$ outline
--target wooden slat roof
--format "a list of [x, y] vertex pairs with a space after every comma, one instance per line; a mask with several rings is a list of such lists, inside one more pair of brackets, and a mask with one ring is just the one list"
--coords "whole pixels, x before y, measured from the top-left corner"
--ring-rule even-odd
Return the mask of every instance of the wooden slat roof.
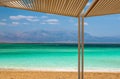
[[61, 15], [68, 16], [78, 17], [84, 8], [86, 4], [88, 1], [89, 0], [0, 0], [0, 5], [1, 5], [12, 8], [16, 8], [21, 9], [34, 11], [48, 13]]
[[84, 16], [87, 17], [94, 16], [98, 16], [112, 14], [119, 14], [120, 12], [120, 0], [95, 0], [92, 5], [91, 5], [87, 11]]

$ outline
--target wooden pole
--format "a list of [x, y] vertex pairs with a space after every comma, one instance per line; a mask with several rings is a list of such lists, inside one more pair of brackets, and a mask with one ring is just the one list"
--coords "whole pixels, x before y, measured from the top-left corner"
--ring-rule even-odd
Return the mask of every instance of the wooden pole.
[[81, 70], [82, 68], [81, 78], [84, 79], [84, 16], [82, 16], [82, 67]]
[[80, 79], [80, 17], [78, 17], [78, 79]]

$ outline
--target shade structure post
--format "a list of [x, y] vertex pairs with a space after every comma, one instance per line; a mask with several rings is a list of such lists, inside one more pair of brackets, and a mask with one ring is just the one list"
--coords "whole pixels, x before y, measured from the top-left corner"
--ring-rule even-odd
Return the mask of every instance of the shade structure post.
[[[84, 79], [84, 16], [80, 16], [79, 18], [78, 16], [78, 79]], [[82, 17], [82, 21], [81, 19]], [[82, 49], [82, 50], [81, 51], [81, 49]]]
[[78, 79], [80, 79], [80, 17], [78, 17]]
[[82, 69], [81, 78], [84, 79], [84, 16], [82, 16], [82, 65], [81, 63], [82, 66], [81, 71]]

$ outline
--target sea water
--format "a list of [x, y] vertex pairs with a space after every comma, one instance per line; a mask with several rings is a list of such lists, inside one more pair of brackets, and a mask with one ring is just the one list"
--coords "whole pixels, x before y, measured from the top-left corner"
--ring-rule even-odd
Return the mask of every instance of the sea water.
[[[78, 53], [77, 44], [57, 44], [53, 43], [55, 44], [0, 44], [0, 68], [3, 69], [25, 69], [42, 70], [50, 70], [55, 71], [53, 70], [70, 71], [77, 71], [78, 59]], [[84, 62], [85, 62], [84, 66], [85, 71], [116, 71], [120, 72], [120, 44], [85, 44], [84, 57]]]

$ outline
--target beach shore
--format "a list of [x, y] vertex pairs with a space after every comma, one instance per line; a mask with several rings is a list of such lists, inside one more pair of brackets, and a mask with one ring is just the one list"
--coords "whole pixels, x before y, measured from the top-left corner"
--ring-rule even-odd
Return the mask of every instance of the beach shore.
[[[30, 71], [16, 70], [0, 70], [0, 79], [77, 79], [77, 72], [67, 72], [63, 71], [65, 72], [59, 71]], [[120, 79], [120, 72], [85, 72], [85, 79]]]

